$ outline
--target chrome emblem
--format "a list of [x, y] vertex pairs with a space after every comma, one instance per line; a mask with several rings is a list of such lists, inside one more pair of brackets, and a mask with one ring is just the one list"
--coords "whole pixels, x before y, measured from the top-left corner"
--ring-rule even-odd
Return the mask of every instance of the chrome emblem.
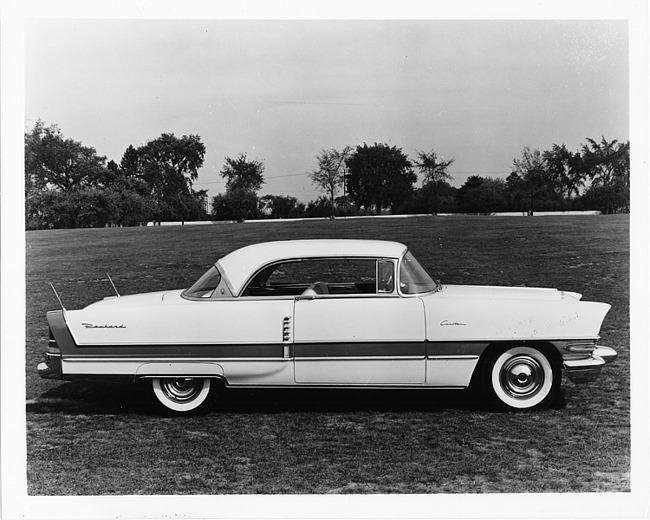
[[101, 325], [97, 325], [89, 323], [81, 323], [81, 325], [85, 327], [87, 329], [118, 329], [125, 328], [127, 327], [123, 324], [117, 325], [111, 325], [107, 324]]

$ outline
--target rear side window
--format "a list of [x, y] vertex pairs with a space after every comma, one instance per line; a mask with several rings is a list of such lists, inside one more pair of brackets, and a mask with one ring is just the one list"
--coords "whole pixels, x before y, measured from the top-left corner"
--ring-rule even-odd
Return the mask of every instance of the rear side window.
[[389, 261], [380, 269], [379, 264], [384, 261], [371, 258], [329, 258], [325, 259], [306, 259], [281, 263], [265, 268], [254, 277], [244, 292], [242, 296], [297, 296], [314, 284], [321, 282], [322, 294], [331, 295], [376, 294], [378, 290], [378, 276], [383, 279], [378, 292], [391, 292], [393, 263]]
[[191, 298], [210, 298], [221, 281], [221, 274], [215, 266], [212, 266], [195, 284], [184, 292], [183, 296]]
[[268, 279], [268, 285], [297, 284], [309, 284], [319, 281], [334, 285], [339, 284], [374, 283], [375, 277], [375, 261], [371, 259], [324, 259], [322, 260], [306, 260], [298, 262], [281, 264]]

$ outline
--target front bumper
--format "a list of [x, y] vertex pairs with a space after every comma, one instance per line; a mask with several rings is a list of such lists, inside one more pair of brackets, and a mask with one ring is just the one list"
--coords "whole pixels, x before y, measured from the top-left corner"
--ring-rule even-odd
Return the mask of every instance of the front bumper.
[[588, 358], [580, 359], [564, 359], [563, 366], [568, 377], [573, 383], [586, 383], [594, 381], [599, 377], [602, 367], [612, 362], [616, 359], [618, 354], [614, 349], [604, 346], [597, 346]]

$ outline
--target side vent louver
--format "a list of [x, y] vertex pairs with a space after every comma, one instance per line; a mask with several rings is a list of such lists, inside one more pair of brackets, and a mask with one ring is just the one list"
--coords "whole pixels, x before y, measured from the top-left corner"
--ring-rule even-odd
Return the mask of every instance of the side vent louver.
[[291, 320], [292, 320], [291, 316], [286, 316], [283, 320], [283, 342], [288, 343], [286, 342], [291, 342]]
[[291, 346], [292, 339], [292, 322], [291, 324], [292, 316], [287, 316], [283, 318], [282, 336], [284, 345], [283, 346], [283, 357], [286, 359], [292, 358], [291, 357], [292, 344]]

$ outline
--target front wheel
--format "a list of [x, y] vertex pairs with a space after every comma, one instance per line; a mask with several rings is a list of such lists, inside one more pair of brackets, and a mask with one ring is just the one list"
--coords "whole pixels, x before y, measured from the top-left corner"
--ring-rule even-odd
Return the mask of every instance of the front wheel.
[[517, 410], [528, 410], [545, 408], [551, 405], [558, 395], [561, 378], [561, 372], [558, 364], [549, 356], [535, 347], [523, 346], [519, 346], [511, 348], [498, 350], [489, 355], [483, 368], [482, 377], [483, 386], [486, 394], [493, 405], [500, 409]]
[[156, 403], [160, 405], [161, 411], [167, 415], [183, 415], [187, 416], [198, 415], [207, 412], [215, 402], [218, 392], [216, 381], [206, 378], [194, 378], [180, 377], [178, 378], [156, 378], [151, 380], [151, 390]]

